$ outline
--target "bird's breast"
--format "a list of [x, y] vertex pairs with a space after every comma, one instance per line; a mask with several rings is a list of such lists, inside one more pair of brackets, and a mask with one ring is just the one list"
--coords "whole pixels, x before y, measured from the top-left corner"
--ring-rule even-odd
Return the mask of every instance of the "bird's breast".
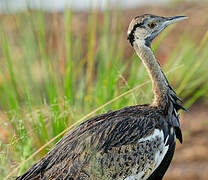
[[135, 166], [131, 167], [131, 174], [128, 176], [124, 178], [119, 178], [122, 179], [129, 180], [140, 179], [144, 179], [142, 180], [148, 179], [148, 178], [155, 170], [161, 163], [165, 156], [167, 152], [169, 147], [168, 143], [169, 135], [165, 138], [163, 131], [159, 129], [155, 129], [153, 133], [145, 138], [141, 138], [138, 142], [137, 146], [139, 150], [138, 153], [138, 158], [136, 163]]

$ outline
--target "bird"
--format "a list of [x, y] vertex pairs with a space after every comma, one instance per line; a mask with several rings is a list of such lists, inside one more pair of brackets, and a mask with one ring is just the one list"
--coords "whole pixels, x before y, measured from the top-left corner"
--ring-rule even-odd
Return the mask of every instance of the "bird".
[[109, 180], [113, 179], [120, 180], [159, 180], [163, 178], [170, 164], [174, 154], [177, 138], [181, 144], [183, 140], [178, 110], [182, 110], [186, 111], [182, 104], [182, 100], [177, 95], [169, 83], [158, 62], [152, 50], [151, 45], [153, 39], [157, 36], [169, 25], [178, 22], [187, 18], [186, 16], [174, 16], [170, 17], [158, 16], [150, 14], [144, 14], [135, 17], [130, 23], [127, 34], [127, 39], [146, 68], [152, 82], [152, 88], [154, 96], [152, 103], [141, 105], [134, 105], [95, 116], [87, 120], [68, 132], [50, 151], [21, 176], [17, 177], [17, 180], [37, 180], [41, 179], [46, 180], [58, 179], [69, 180]]

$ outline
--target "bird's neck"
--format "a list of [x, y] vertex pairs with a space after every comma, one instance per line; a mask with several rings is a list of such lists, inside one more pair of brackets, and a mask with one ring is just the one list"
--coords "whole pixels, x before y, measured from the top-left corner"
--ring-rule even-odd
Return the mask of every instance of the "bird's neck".
[[150, 47], [146, 46], [144, 42], [138, 41], [138, 42], [134, 44], [134, 48], [137, 54], [140, 58], [145, 66], [152, 81], [153, 86], [154, 100], [152, 104], [154, 106], [159, 106], [163, 105], [166, 100], [168, 92], [168, 83], [166, 78], [163, 72]]

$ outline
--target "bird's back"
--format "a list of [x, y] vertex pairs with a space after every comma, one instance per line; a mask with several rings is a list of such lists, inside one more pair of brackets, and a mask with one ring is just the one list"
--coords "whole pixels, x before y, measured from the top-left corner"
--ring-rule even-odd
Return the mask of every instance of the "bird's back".
[[[93, 180], [112, 179], [149, 179], [154, 178], [154, 174], [150, 176], [154, 171], [156, 173], [155, 177], [158, 176], [158, 167], [166, 171], [172, 158], [175, 145], [175, 135], [174, 130], [168, 122], [167, 118], [172, 118], [168, 115], [166, 117], [159, 108], [151, 107], [147, 105], [143, 105], [141, 106], [133, 106], [114, 111], [96, 116], [88, 120], [81, 124], [76, 128], [70, 131], [65, 137], [61, 139], [49, 153], [30, 168], [27, 172], [17, 179], [19, 180], [40, 179], [65, 179], [72, 180], [81, 179], [85, 180], [89, 179]], [[165, 172], [159, 172], [163, 176]], [[168, 165], [162, 167], [165, 163]]]

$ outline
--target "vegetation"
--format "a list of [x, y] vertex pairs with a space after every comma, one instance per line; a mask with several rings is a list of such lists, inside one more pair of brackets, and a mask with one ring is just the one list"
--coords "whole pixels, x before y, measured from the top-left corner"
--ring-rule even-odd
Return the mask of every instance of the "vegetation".
[[[50, 149], [69, 129], [93, 115], [106, 112], [112, 109], [118, 109], [122, 107], [136, 104], [149, 103], [152, 98], [151, 84], [145, 69], [136, 55], [134, 54], [128, 59], [124, 54], [125, 49], [124, 42], [126, 31], [122, 25], [122, 13], [118, 10], [112, 12], [106, 10], [101, 24], [99, 14], [95, 11], [91, 11], [88, 17], [88, 23], [86, 22], [87, 33], [73, 32], [73, 21], [74, 15], [72, 11], [67, 9], [62, 16], [55, 13], [51, 14], [44, 12], [27, 12], [6, 16], [7, 23], [3, 22], [4, 17], [0, 17], [2, 23], [0, 25], [0, 55], [1, 59], [0, 64], [0, 92], [1, 96], [0, 107], [0, 120], [1, 124], [0, 128], [6, 132], [7, 139], [0, 141], [0, 179], [9, 175], [8, 179], [22, 173], [37, 160], [48, 152]], [[197, 44], [190, 38], [190, 34], [184, 33], [180, 38], [176, 48], [172, 51], [163, 68], [167, 75], [170, 82], [177, 91], [178, 95], [185, 100], [185, 106], [188, 107], [202, 97], [207, 96], [208, 84], [208, 75], [207, 71], [208, 63], [207, 59], [208, 55], [208, 33], [204, 35], [203, 39]], [[168, 28], [153, 44], [155, 51], [162, 41], [172, 29]], [[20, 163], [20, 165], [12, 175], [10, 170], [16, 168]]]

